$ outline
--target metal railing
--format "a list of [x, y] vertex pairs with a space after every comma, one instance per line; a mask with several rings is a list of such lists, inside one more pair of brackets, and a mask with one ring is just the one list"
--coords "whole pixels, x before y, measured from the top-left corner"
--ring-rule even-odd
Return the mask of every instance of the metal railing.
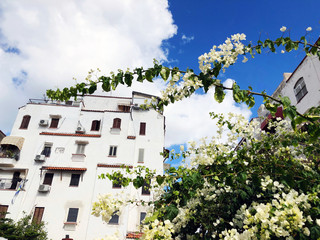
[[23, 184], [27, 181], [24, 179], [20, 180], [11, 178], [0, 178], [0, 190], [7, 190], [5, 189], [17, 190], [19, 188], [20, 184], [21, 184], [25, 185]]

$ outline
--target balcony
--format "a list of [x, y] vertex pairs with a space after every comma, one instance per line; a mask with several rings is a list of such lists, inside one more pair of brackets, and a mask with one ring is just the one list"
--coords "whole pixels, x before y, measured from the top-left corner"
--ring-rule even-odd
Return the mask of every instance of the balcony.
[[20, 151], [2, 150], [0, 150], [0, 165], [2, 166], [6, 166], [10, 167], [14, 166], [19, 159], [19, 157]]
[[7, 166], [11, 167], [14, 166], [19, 159], [20, 155], [20, 151], [23, 145], [24, 139], [25, 138], [13, 136], [8, 136], [4, 138], [3, 138], [0, 145], [0, 165], [3, 166]]
[[20, 178], [0, 178], [0, 190], [10, 190], [15, 191], [19, 188], [20, 184], [22, 184], [22, 188], [23, 190], [24, 183], [27, 181]]

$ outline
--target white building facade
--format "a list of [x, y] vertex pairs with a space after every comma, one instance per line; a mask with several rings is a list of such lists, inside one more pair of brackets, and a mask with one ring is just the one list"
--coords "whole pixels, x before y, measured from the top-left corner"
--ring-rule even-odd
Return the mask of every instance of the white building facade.
[[[303, 114], [307, 112], [311, 107], [315, 107], [320, 106], [320, 62], [318, 56], [306, 56], [296, 68], [293, 73], [284, 73], [282, 81], [272, 95], [272, 96], [277, 98], [280, 95], [289, 97], [292, 105], [296, 106], [298, 112]], [[265, 109], [264, 105], [261, 105], [258, 111], [259, 117], [266, 118], [270, 118], [269, 112]], [[278, 109], [278, 116], [282, 115], [282, 111]], [[266, 126], [263, 121], [262, 128]]]
[[[134, 167], [140, 165], [148, 167], [154, 170], [159, 174], [163, 174], [163, 158], [160, 154], [163, 150], [164, 144], [165, 120], [162, 114], [152, 109], [144, 110], [139, 107], [145, 99], [150, 100], [152, 96], [133, 91], [132, 97], [85, 96], [79, 100], [65, 102], [33, 101], [20, 108], [10, 136], [5, 137], [1, 142], [0, 167], [0, 212], [9, 211], [7, 217], [17, 220], [23, 216], [23, 212], [33, 215], [34, 221], [45, 221], [49, 239], [60, 240], [68, 235], [70, 239], [79, 240], [100, 238], [118, 231], [121, 237], [125, 240], [128, 233], [139, 230], [140, 221], [145, 217], [145, 207], [129, 206], [113, 217], [109, 223], [105, 223], [101, 219], [91, 215], [92, 203], [97, 200], [97, 195], [106, 193], [135, 195], [139, 199], [147, 201], [153, 197], [145, 188], [136, 190], [131, 184], [126, 188], [114, 185], [107, 179], [97, 179], [102, 174], [120, 170], [125, 171], [122, 166]], [[19, 192], [19, 186], [24, 187]]]

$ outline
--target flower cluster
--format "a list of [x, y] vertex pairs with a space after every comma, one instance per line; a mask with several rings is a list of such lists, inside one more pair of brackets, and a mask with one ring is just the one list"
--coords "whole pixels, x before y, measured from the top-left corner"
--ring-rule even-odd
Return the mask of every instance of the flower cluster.
[[[212, 66], [215, 62], [224, 64], [223, 65], [223, 71], [231, 65], [235, 63], [238, 58], [238, 55], [242, 55], [246, 53], [246, 49], [245, 45], [240, 41], [246, 40], [246, 35], [242, 33], [243, 34], [237, 34], [231, 35], [231, 38], [227, 38], [227, 39], [224, 44], [217, 46], [214, 45], [210, 52], [204, 54], [199, 57], [199, 67], [202, 72], [205, 73], [212, 69]], [[244, 59], [245, 62], [248, 59]]]
[[172, 239], [172, 233], [174, 232], [173, 228], [173, 224], [168, 220], [165, 220], [164, 222], [156, 220], [149, 226], [147, 224], [143, 229], [144, 235], [143, 233], [142, 239], [149, 240], [159, 239], [170, 240]]
[[124, 201], [119, 199], [118, 197], [110, 193], [102, 195], [98, 195], [98, 201], [93, 203], [92, 208], [92, 215], [96, 216], [97, 217], [101, 216], [103, 221], [107, 222], [111, 219], [112, 215], [116, 212], [121, 212], [122, 209], [124, 205]]

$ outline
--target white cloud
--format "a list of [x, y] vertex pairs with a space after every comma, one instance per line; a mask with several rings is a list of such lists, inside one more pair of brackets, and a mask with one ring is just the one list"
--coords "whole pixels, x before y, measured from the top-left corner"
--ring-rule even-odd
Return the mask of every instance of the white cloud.
[[173, 23], [172, 15], [168, 9], [168, 0], [149, 1], [141, 0], [100, 0], [96, 1], [84, 0], [55, 1], [19, 0], [15, 1], [5, 0], [0, 2], [0, 87], [2, 91], [0, 99], [1, 109], [0, 127], [5, 132], [9, 132], [15, 118], [18, 107], [25, 104], [28, 98], [40, 98], [47, 88], [63, 87], [74, 84], [72, 77], [76, 77], [81, 82], [89, 69], [99, 67], [104, 73], [121, 68], [151, 65], [153, 59], [166, 60], [167, 50], [162, 48], [162, 41], [171, 37], [176, 34], [177, 28]]
[[191, 36], [189, 37], [184, 34], [183, 34], [181, 38], [183, 42], [183, 44], [189, 43], [190, 41], [194, 40], [194, 36]]
[[[182, 144], [194, 140], [198, 140], [203, 137], [212, 137], [216, 132], [217, 128], [214, 121], [209, 117], [209, 112], [222, 113], [227, 113], [232, 112], [238, 114], [243, 114], [248, 119], [251, 117], [251, 112], [245, 104], [236, 104], [233, 99], [231, 92], [227, 92], [225, 100], [220, 104], [214, 100], [214, 89], [210, 89], [207, 94], [204, 95], [196, 94], [191, 97], [184, 100], [168, 106], [165, 110], [167, 128], [166, 133], [166, 146], [168, 147], [174, 144]], [[230, 86], [233, 80], [229, 79], [223, 84]]]

